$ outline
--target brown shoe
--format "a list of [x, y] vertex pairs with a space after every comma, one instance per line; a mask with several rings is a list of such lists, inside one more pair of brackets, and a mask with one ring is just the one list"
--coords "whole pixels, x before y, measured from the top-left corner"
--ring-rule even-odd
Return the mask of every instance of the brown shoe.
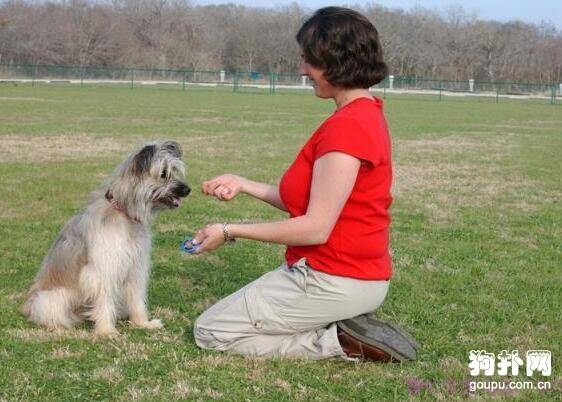
[[391, 361], [391, 355], [382, 350], [362, 342], [343, 331], [338, 328], [338, 334], [337, 334], [340, 345], [347, 357], [354, 358], [359, 358], [363, 360], [368, 360], [386, 362]]
[[345, 353], [350, 357], [358, 357], [369, 360], [380, 361], [396, 361], [400, 362], [416, 359], [416, 352], [418, 345], [412, 337], [401, 328], [395, 324], [384, 322], [371, 316], [364, 315], [341, 321], [337, 323], [338, 331], [338, 338]]

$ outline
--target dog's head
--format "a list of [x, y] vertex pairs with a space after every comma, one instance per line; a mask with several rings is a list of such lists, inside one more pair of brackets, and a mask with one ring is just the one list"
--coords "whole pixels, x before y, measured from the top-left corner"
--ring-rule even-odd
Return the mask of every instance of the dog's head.
[[185, 166], [181, 159], [182, 154], [179, 144], [173, 141], [157, 141], [145, 145], [137, 152], [133, 154], [120, 165], [108, 187], [106, 197], [114, 199], [118, 202], [134, 217], [141, 220], [152, 212], [158, 210], [176, 208], [180, 206], [183, 198], [187, 196], [191, 191], [184, 178]]

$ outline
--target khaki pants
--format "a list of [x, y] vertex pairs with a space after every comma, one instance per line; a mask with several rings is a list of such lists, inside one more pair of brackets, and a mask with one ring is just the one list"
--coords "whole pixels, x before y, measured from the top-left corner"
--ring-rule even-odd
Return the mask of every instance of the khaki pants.
[[195, 341], [199, 347], [256, 356], [286, 356], [319, 359], [337, 356], [345, 356], [338, 341], [335, 322], [373, 311], [381, 305], [388, 291], [389, 281], [368, 281], [330, 275], [310, 268], [303, 258], [290, 268], [285, 265], [266, 274], [212, 306], [199, 317], [194, 326]]

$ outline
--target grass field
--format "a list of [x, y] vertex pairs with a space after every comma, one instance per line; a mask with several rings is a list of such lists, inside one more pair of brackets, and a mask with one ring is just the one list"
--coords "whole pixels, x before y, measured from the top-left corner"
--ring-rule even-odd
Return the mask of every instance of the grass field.
[[[550, 377], [534, 376], [531, 381], [551, 380], [552, 391], [475, 392], [481, 398], [552, 400], [561, 398], [561, 337], [562, 113], [561, 107], [535, 102], [430, 101], [405, 97], [388, 98], [385, 107], [393, 138], [395, 173], [392, 242], [395, 273], [388, 298], [377, 315], [402, 324], [421, 344], [418, 361], [404, 365], [273, 359], [253, 359], [199, 350], [193, 342], [192, 323], [207, 306], [282, 263], [283, 249], [279, 246], [243, 241], [208, 255], [185, 258], [177, 248], [181, 239], [207, 223], [227, 221], [260, 221], [279, 218], [284, 215], [247, 197], [223, 204], [194, 192], [180, 210], [160, 215], [154, 226], [153, 271], [149, 294], [151, 315], [163, 318], [165, 329], [150, 333], [120, 324], [121, 337], [107, 342], [92, 339], [90, 324], [57, 334], [28, 324], [18, 311], [44, 254], [67, 219], [79, 210], [89, 195], [125, 155], [147, 138], [172, 138], [182, 143], [188, 168], [188, 182], [196, 189], [203, 180], [226, 171], [274, 184], [314, 128], [333, 111], [332, 103], [303, 94], [235, 94], [220, 91], [155, 89], [1, 86], [0, 94], [0, 400], [138, 399], [143, 400], [197, 399], [248, 400], [346, 400], [463, 399], [468, 397], [468, 352], [474, 348], [496, 353], [506, 350], [548, 349], [553, 353], [553, 372]], [[516, 380], [527, 380], [524, 367]]]

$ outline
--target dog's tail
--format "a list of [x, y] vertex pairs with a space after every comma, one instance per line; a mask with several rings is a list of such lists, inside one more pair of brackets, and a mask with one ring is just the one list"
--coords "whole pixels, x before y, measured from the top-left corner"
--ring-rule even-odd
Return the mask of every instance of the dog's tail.
[[33, 290], [28, 299], [22, 308], [22, 313], [28, 317], [29, 321], [45, 326], [52, 329], [64, 327], [69, 328], [82, 320], [75, 312], [77, 306], [75, 293], [71, 290], [63, 287], [57, 287], [49, 290]]

